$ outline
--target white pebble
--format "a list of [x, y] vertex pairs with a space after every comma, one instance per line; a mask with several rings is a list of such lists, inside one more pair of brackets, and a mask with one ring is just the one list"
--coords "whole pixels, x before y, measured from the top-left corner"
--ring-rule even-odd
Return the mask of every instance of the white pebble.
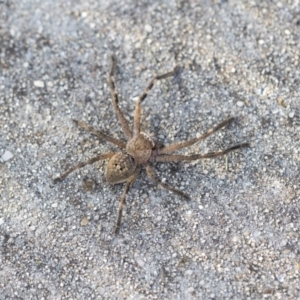
[[2, 162], [5, 162], [9, 160], [15, 156], [10, 152], [11, 151], [5, 150], [1, 157]]
[[40, 80], [36, 80], [35, 82], [34, 80], [34, 86], [41, 88], [45, 87], [44, 86], [44, 82]]
[[295, 114], [294, 112], [290, 112], [289, 114], [289, 118], [293, 118]]
[[239, 107], [243, 107], [244, 106], [244, 102], [242, 101], [237, 101], [237, 106]]
[[142, 259], [138, 258], [136, 261], [138, 265], [142, 268], [144, 267], [145, 263]]
[[81, 14], [82, 19], [83, 18], [86, 18], [87, 16], [88, 15], [86, 11], [83, 11]]
[[185, 274], [190, 276], [191, 275], [193, 274], [193, 270], [190, 270], [190, 269], [186, 271]]
[[146, 24], [145, 27], [146, 32], [151, 33], [152, 31], [152, 26], [148, 24]]

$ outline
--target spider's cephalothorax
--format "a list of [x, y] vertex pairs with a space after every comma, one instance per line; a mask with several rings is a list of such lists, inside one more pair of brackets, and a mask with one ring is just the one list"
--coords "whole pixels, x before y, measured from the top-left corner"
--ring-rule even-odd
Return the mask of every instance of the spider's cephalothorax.
[[127, 142], [126, 147], [126, 152], [132, 156], [135, 160], [138, 165], [145, 163], [149, 160], [152, 154], [152, 152], [155, 146], [155, 142], [146, 134], [144, 132], [140, 132], [136, 137], [134, 137]]
[[154, 77], [138, 99], [136, 104], [133, 125], [133, 129], [131, 129], [125, 117], [118, 104], [118, 96], [115, 90], [114, 76], [115, 64], [115, 58], [112, 56], [112, 65], [109, 74], [109, 82], [112, 98], [112, 103], [122, 127], [124, 133], [127, 139], [127, 142], [111, 137], [81, 121], [73, 120], [78, 126], [107, 141], [113, 144], [121, 150], [118, 152], [111, 152], [94, 157], [85, 162], [79, 163], [54, 180], [54, 182], [60, 181], [67, 177], [70, 173], [89, 164], [102, 160], [109, 159], [106, 171], [106, 179], [109, 184], [116, 184], [126, 182], [126, 184], [120, 199], [117, 222], [115, 232], [117, 233], [120, 228], [122, 212], [126, 197], [130, 187], [137, 178], [141, 168], [145, 168], [149, 178], [162, 187], [187, 199], [189, 199], [188, 195], [163, 182], [156, 176], [152, 164], [158, 162], [168, 162], [189, 161], [220, 156], [237, 149], [244, 147], [248, 147], [249, 143], [244, 143], [238, 144], [224, 150], [203, 154], [185, 155], [171, 154], [172, 152], [192, 145], [211, 135], [218, 130], [224, 127], [234, 119], [228, 118], [215, 127], [209, 130], [199, 137], [160, 147], [157, 147], [153, 139], [146, 134], [140, 131], [141, 103], [144, 100], [156, 81], [172, 76], [176, 73], [177, 68], [170, 72], [159, 76]]

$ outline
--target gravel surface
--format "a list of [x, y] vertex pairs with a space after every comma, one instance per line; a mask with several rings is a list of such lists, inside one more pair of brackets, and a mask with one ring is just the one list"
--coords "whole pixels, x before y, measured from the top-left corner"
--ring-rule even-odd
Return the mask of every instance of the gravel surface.
[[[249, 1], [245, 0], [159, 1], [97, 1], [1, 0], [0, 5], [0, 270], [0, 299], [300, 299], [300, 245], [299, 170], [300, 100], [300, 5], [299, 1]], [[216, 151], [248, 140], [252, 147], [238, 150], [224, 157], [191, 162], [156, 164], [159, 178], [190, 195], [191, 200], [187, 201], [156, 186], [142, 173], [129, 193], [119, 236], [113, 235], [122, 185], [107, 185], [104, 176], [106, 162], [99, 162], [74, 172], [61, 183], [53, 184], [52, 180], [70, 166], [99, 154], [116, 150], [113, 146], [79, 129], [72, 123], [72, 119], [82, 120], [106, 133], [125, 140], [113, 110], [107, 78], [111, 53], [116, 55], [118, 63], [116, 84], [121, 106], [127, 118], [132, 122], [135, 101], [152, 77], [171, 70], [177, 65], [181, 68], [177, 75], [157, 83], [143, 104], [143, 129], [165, 144], [194, 137], [232, 115], [237, 118], [229, 126], [200, 143], [180, 152], [186, 154]]]

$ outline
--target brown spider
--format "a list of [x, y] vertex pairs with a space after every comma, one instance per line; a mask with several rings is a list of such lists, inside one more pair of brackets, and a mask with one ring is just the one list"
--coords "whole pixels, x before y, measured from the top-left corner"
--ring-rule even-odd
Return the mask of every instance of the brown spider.
[[112, 102], [117, 115], [127, 139], [126, 143], [105, 134], [95, 129], [82, 121], [74, 120], [75, 124], [100, 138], [105, 140], [113, 144], [119, 148], [122, 152], [112, 152], [100, 155], [90, 159], [88, 161], [79, 163], [54, 180], [55, 183], [64, 179], [72, 172], [87, 165], [92, 164], [98, 161], [109, 159], [106, 171], [106, 181], [110, 184], [116, 184], [126, 182], [126, 184], [120, 199], [118, 215], [115, 231], [115, 234], [119, 232], [121, 221], [123, 207], [128, 192], [131, 185], [135, 182], [142, 167], [146, 167], [146, 172], [149, 178], [162, 187], [183, 197], [189, 199], [188, 195], [159, 180], [154, 171], [152, 165], [156, 162], [168, 162], [189, 161], [220, 156], [237, 149], [244, 147], [248, 147], [250, 143], [242, 143], [221, 151], [204, 154], [184, 155], [170, 155], [171, 152], [190, 146], [211, 135], [218, 130], [224, 127], [234, 119], [232, 117], [222, 122], [199, 137], [164, 146], [158, 146], [153, 139], [149, 137], [146, 133], [140, 131], [141, 103], [144, 100], [156, 81], [172, 76], [176, 73], [177, 68], [168, 73], [154, 77], [138, 99], [136, 104], [134, 116], [133, 131], [129, 126], [128, 122], [118, 105], [118, 96], [115, 90], [114, 73], [116, 61], [112, 55], [112, 63], [108, 79], [112, 97]]

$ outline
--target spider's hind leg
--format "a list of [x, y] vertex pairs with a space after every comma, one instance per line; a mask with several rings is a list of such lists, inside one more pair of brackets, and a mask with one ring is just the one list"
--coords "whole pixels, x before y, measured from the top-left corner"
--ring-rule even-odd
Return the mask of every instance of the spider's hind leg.
[[126, 197], [132, 184], [134, 183], [138, 176], [140, 169], [136, 169], [134, 173], [127, 181], [124, 189], [119, 201], [119, 207], [117, 221], [115, 229], [115, 234], [118, 234], [120, 229], [123, 207], [125, 203]]
[[115, 155], [116, 154], [111, 152], [109, 153], [108, 153], [96, 156], [97, 157], [92, 158], [85, 162], [81, 162], [76, 165], [72, 167], [64, 173], [58, 177], [53, 180], [54, 184], [63, 180], [71, 173], [87, 165], [92, 164], [98, 161], [108, 159]]
[[155, 174], [154, 170], [150, 164], [147, 164], [146, 166], [146, 170], [148, 177], [158, 185], [165, 189], [174, 193], [188, 200], [191, 198], [186, 194], [182, 192], [181, 191], [176, 189], [169, 185], [162, 182]]

